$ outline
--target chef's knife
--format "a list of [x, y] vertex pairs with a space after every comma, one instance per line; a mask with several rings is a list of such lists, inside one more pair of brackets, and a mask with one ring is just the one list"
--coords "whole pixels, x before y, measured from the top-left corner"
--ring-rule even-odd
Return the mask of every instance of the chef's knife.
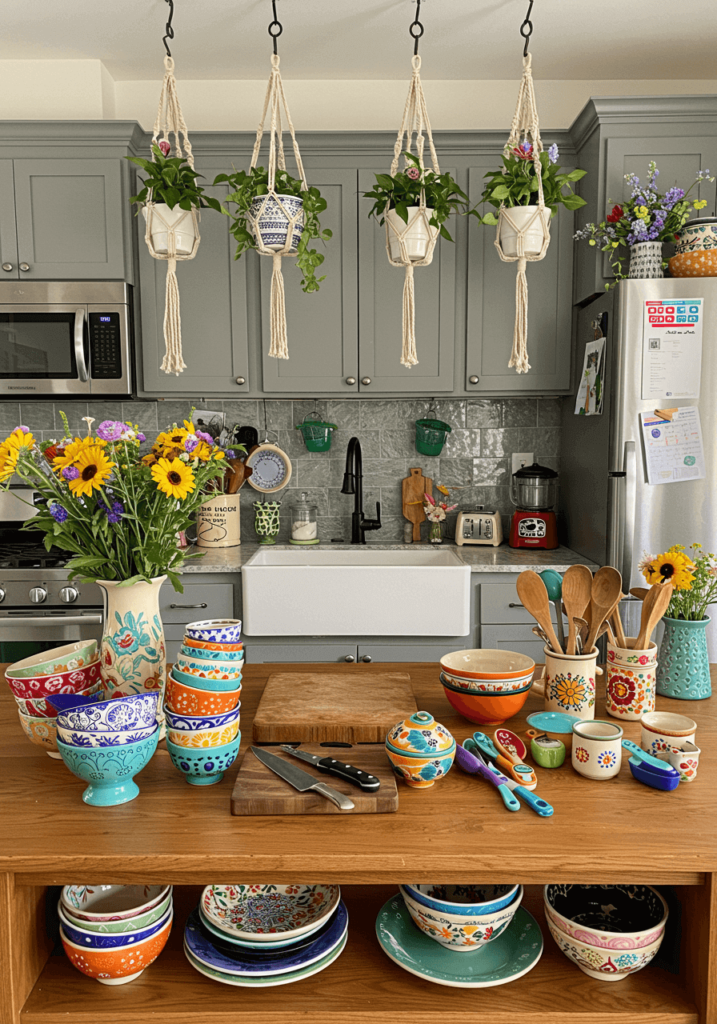
[[335, 776], [359, 787], [366, 792], [376, 792], [380, 786], [380, 780], [376, 777], [345, 762], [329, 757], [322, 757], [288, 745], [281, 745], [282, 750], [314, 766], [319, 770]]
[[349, 810], [354, 809], [355, 805], [348, 797], [319, 781], [313, 776], [289, 763], [276, 755], [262, 749], [252, 746], [251, 749], [254, 755], [264, 764], [288, 783], [299, 792], [314, 791], [329, 799], [341, 810]]

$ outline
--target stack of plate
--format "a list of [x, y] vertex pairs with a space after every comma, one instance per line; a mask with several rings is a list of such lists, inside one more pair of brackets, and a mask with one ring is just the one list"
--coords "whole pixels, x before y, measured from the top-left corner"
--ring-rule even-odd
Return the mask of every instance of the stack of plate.
[[204, 889], [198, 907], [189, 915], [184, 936], [184, 952], [191, 965], [200, 973], [222, 983], [239, 987], [271, 987], [289, 984], [318, 973], [330, 965], [342, 953], [347, 941], [348, 913], [340, 895], [339, 885], [210, 885]]

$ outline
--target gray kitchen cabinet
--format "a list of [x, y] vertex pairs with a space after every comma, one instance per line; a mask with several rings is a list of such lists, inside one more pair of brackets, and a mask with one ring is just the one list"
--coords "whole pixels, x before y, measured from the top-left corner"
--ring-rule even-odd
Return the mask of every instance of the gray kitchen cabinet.
[[[181, 375], [166, 374], [160, 369], [165, 350], [163, 326], [167, 262], [151, 258], [141, 230], [139, 241], [143, 393], [161, 396], [187, 394], [191, 396], [227, 393], [242, 397], [249, 392], [248, 330], [247, 319], [247, 255], [238, 261], [233, 260], [236, 244], [228, 229], [228, 217], [206, 208], [202, 213], [200, 224], [201, 241], [195, 259], [178, 263], [177, 269], [180, 297], [183, 354], [187, 368]], [[224, 164], [210, 165], [197, 160], [197, 168], [209, 182], [226, 169]], [[207, 193], [223, 199], [227, 192], [226, 186], [207, 187]], [[239, 376], [245, 380], [243, 384], [236, 383]]]
[[2, 278], [17, 278], [19, 274], [17, 254], [17, 235], [15, 215], [13, 161], [8, 159], [0, 160], [0, 262], [3, 271]]
[[317, 240], [311, 245], [326, 256], [316, 276], [325, 276], [318, 292], [305, 294], [301, 288], [301, 275], [290, 256], [282, 260], [285, 295], [289, 360], [278, 359], [268, 356], [271, 342], [269, 308], [273, 261], [267, 256], [259, 257], [261, 281], [263, 391], [272, 393], [313, 394], [351, 394], [358, 390], [359, 366], [358, 354], [357, 189], [357, 172], [353, 169], [340, 169], [317, 166], [306, 160], [306, 173], [309, 184], [319, 188], [328, 205], [321, 217], [321, 227], [332, 230], [332, 239], [326, 243]]
[[299, 643], [256, 643], [247, 638], [245, 647], [247, 664], [272, 663], [344, 663], [348, 661], [355, 662], [357, 657], [357, 643], [324, 643], [301, 639]]
[[481, 629], [481, 636], [480, 647], [486, 649], [500, 649], [522, 654], [532, 658], [538, 665], [545, 661], [544, 644], [532, 632], [532, 627], [525, 625], [518, 626], [514, 625], [483, 625]]
[[[544, 260], [527, 265], [528, 294], [528, 351], [531, 370], [521, 375], [508, 367], [512, 346], [515, 316], [515, 289], [517, 264], [502, 262], [494, 245], [496, 228], [472, 221], [469, 232], [467, 338], [465, 386], [470, 394], [548, 392], [567, 390], [570, 385], [572, 268], [573, 264], [573, 214], [561, 208], [551, 222], [551, 240]], [[472, 206], [478, 202], [483, 190], [485, 173], [495, 168], [497, 157], [485, 156], [471, 167], [469, 173], [469, 192]], [[477, 383], [471, 383], [471, 377], [478, 377]]]
[[[401, 366], [403, 293], [405, 269], [389, 264], [386, 248], [386, 230], [376, 219], [367, 217], [368, 201], [360, 199], [359, 216], [359, 359], [360, 389], [364, 394], [452, 392], [454, 387], [454, 358], [456, 327], [456, 245], [439, 239], [430, 265], [414, 269], [417, 365], [409, 368]], [[375, 182], [374, 174], [385, 171], [385, 167], [359, 171], [359, 193], [372, 189]], [[454, 174], [456, 168], [444, 168]]]
[[169, 582], [165, 582], [160, 591], [160, 615], [163, 622], [168, 662], [175, 662], [184, 638], [186, 623], [208, 619], [225, 619], [234, 617], [235, 595], [233, 583], [208, 581], [205, 575], [193, 578], [185, 573], [182, 577], [183, 593], [178, 593]]
[[436, 663], [438, 673], [438, 661], [444, 654], [454, 651], [463, 650], [470, 646], [473, 638], [469, 637], [463, 642], [457, 642], [447, 639], [443, 642], [437, 642], [429, 643], [425, 642], [381, 643], [359, 643], [358, 648], [358, 662], [419, 662]]

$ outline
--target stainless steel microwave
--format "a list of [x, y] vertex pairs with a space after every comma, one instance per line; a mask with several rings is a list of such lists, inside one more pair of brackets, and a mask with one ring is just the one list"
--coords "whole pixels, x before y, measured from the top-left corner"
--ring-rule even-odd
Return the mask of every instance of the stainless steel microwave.
[[125, 283], [108, 281], [14, 282], [2, 281], [0, 285], [0, 396], [22, 397], [26, 395], [129, 396], [132, 390], [131, 287]]

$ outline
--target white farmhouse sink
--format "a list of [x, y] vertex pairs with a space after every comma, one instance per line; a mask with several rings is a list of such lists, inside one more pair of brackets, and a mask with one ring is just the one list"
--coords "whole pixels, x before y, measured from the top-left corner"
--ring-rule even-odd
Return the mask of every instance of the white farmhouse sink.
[[462, 636], [470, 631], [470, 569], [452, 549], [382, 550], [376, 546], [356, 546], [349, 549], [263, 548], [253, 555], [242, 568], [243, 612], [244, 631], [249, 635], [392, 636]]

